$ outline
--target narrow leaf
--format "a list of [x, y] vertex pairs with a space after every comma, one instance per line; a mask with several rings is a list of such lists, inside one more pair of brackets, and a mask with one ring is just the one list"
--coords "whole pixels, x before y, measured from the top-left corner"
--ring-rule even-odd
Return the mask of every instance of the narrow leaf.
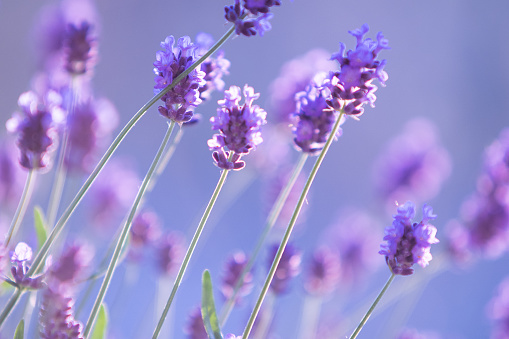
[[201, 311], [204, 325], [207, 333], [210, 339], [223, 339], [219, 325], [213, 295], [213, 291], [211, 279], [209, 271], [205, 270], [203, 274], [202, 283], [202, 294]]
[[98, 315], [97, 320], [95, 324], [94, 330], [90, 338], [91, 339], [102, 339], [106, 338], [107, 330], [108, 317], [108, 313], [104, 303], [102, 303]]
[[38, 246], [40, 249], [42, 246], [45, 242], [47, 238], [47, 229], [44, 215], [42, 209], [38, 206], [37, 205], [34, 209], [34, 213], [35, 229], [37, 238]]
[[13, 339], [23, 339], [24, 337], [24, 319], [21, 319], [15, 331], [15, 333]]

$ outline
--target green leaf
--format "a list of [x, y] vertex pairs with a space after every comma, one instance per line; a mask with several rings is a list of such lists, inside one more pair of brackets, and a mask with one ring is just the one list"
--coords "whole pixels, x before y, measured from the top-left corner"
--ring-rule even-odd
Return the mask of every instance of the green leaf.
[[108, 317], [108, 313], [105, 304], [103, 303], [100, 308], [94, 329], [90, 339], [102, 339], [106, 338], [107, 329]]
[[38, 205], [34, 209], [35, 230], [36, 232], [38, 246], [40, 249], [45, 242], [47, 238], [47, 229], [44, 214], [42, 210]]
[[23, 339], [24, 337], [24, 319], [21, 319], [15, 331], [15, 333], [13, 339]]
[[202, 294], [201, 311], [204, 325], [207, 333], [210, 339], [223, 339], [219, 325], [213, 295], [213, 291], [211, 279], [209, 271], [205, 270], [203, 274], [202, 283]]

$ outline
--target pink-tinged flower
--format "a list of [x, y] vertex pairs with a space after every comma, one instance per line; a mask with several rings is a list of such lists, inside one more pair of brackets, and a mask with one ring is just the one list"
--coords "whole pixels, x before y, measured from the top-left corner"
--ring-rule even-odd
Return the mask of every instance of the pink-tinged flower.
[[73, 285], [82, 277], [84, 272], [90, 264], [93, 255], [89, 247], [75, 243], [67, 246], [60, 256], [57, 261], [52, 264], [49, 269], [47, 274], [48, 278], [48, 283], [55, 292], [61, 288], [65, 290]]
[[418, 118], [407, 123], [403, 132], [392, 140], [388, 146], [379, 156], [373, 172], [376, 190], [378, 194], [387, 204], [392, 206], [395, 201], [405, 201], [410, 200], [420, 202], [434, 198], [439, 192], [444, 181], [449, 177], [451, 170], [451, 161], [448, 153], [440, 144], [435, 127], [429, 120]]
[[64, 338], [73, 339], [83, 339], [83, 327], [81, 323], [74, 318], [72, 307], [74, 303], [71, 297], [67, 297], [56, 291], [51, 288], [47, 288], [43, 293], [39, 320], [40, 326], [40, 334], [41, 338], [46, 339]]
[[426, 267], [432, 258], [430, 251], [431, 245], [439, 242], [435, 236], [437, 231], [435, 227], [427, 222], [436, 218], [430, 206], [426, 205], [423, 206], [423, 218], [421, 222], [415, 224], [412, 220], [415, 215], [415, 206], [412, 202], [408, 202], [403, 205], [398, 207], [397, 214], [394, 215], [394, 220], [391, 226], [386, 227], [384, 239], [386, 243], [381, 245], [379, 253], [385, 255], [386, 261], [391, 270], [394, 274], [405, 275], [411, 275], [413, 271], [412, 265], [416, 263], [422, 267]]
[[176, 232], [172, 232], [164, 235], [156, 245], [157, 257], [157, 262], [160, 270], [162, 274], [173, 274], [180, 265], [183, 258], [183, 254], [185, 253], [184, 240], [182, 236]]

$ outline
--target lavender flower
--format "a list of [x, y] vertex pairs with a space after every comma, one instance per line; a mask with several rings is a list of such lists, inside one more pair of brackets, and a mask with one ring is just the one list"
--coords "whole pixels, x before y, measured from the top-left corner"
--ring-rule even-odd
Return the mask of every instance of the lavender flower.
[[[288, 244], [285, 249], [281, 258], [270, 286], [271, 290], [277, 295], [284, 293], [288, 290], [291, 279], [297, 276], [301, 270], [301, 252], [292, 245]], [[275, 244], [270, 249], [270, 253], [268, 263], [269, 269], [272, 264], [278, 249], [279, 245]]]
[[96, 101], [90, 100], [77, 104], [73, 112], [68, 118], [68, 141], [69, 145], [66, 153], [65, 164], [70, 171], [80, 171], [85, 173], [89, 173], [95, 165], [98, 152], [109, 138], [111, 133], [117, 125], [118, 121], [118, 114], [112, 103], [105, 99]]
[[436, 218], [431, 207], [427, 205], [423, 205], [423, 218], [421, 222], [417, 223], [412, 223], [415, 213], [415, 206], [412, 202], [408, 202], [403, 205], [398, 207], [397, 212], [394, 216], [394, 220], [391, 226], [386, 227], [384, 239], [387, 243], [381, 245], [379, 253], [385, 256], [387, 263], [394, 274], [409, 275], [413, 273], [413, 264], [417, 263], [422, 267], [426, 267], [432, 258], [430, 251], [431, 245], [439, 242], [435, 236], [437, 231], [435, 227], [427, 222]]
[[[209, 99], [212, 92], [216, 90], [223, 91], [224, 87], [224, 82], [222, 79], [222, 75], [228, 74], [228, 70], [230, 66], [230, 62], [224, 56], [224, 51], [219, 51], [215, 57], [210, 56], [200, 65], [201, 71], [205, 73], [204, 78], [205, 84], [198, 89], [200, 93], [200, 99], [204, 101]], [[205, 33], [201, 33], [196, 36], [195, 43], [197, 47], [196, 54], [198, 58], [203, 56], [212, 45], [214, 41], [211, 35]]]
[[[177, 42], [177, 46], [174, 46], [175, 40], [173, 36], [168, 36], [161, 44], [163, 50], [157, 52], [154, 64], [155, 81], [154, 92], [158, 93], [172, 83], [174, 79], [182, 73], [188, 68], [197, 60], [196, 51], [197, 46], [193, 44], [188, 36], [180, 38]], [[165, 102], [165, 106], [159, 106], [159, 110], [160, 114], [180, 124], [191, 120], [194, 108], [201, 103], [200, 94], [198, 89], [206, 84], [205, 78], [205, 73], [200, 70], [194, 69], [172, 89], [162, 96], [161, 100]]]
[[[330, 91], [325, 85], [328, 81], [324, 73], [319, 73], [312, 81], [305, 91], [296, 94], [297, 110], [294, 115], [295, 121], [293, 129], [294, 137], [294, 143], [300, 151], [314, 155], [318, 154], [323, 148], [329, 136], [338, 115], [335, 111], [330, 109], [327, 104], [326, 100], [330, 95]], [[343, 130], [339, 129], [336, 137], [340, 136]]]
[[41, 338], [46, 339], [64, 338], [73, 339], [80, 339], [84, 338], [82, 332], [83, 326], [79, 321], [75, 320], [72, 311], [73, 301], [71, 297], [66, 297], [48, 287], [44, 292], [43, 295], [40, 314], [40, 332]]
[[63, 119], [63, 113], [59, 107], [61, 98], [56, 92], [48, 92], [44, 103], [34, 92], [25, 92], [19, 96], [18, 104], [23, 113], [17, 113], [10, 119], [6, 123], [7, 129], [12, 133], [18, 133], [19, 135], [17, 144], [21, 153], [20, 163], [24, 168], [31, 169], [41, 169], [46, 167], [50, 164], [49, 153], [53, 150], [56, 139], [56, 133], [55, 128]]
[[346, 115], [359, 116], [364, 112], [363, 105], [368, 102], [373, 108], [376, 97], [374, 93], [378, 88], [372, 84], [373, 79], [378, 79], [381, 84], [385, 87], [385, 82], [388, 78], [387, 74], [383, 69], [386, 63], [385, 59], [381, 61], [376, 59], [380, 51], [384, 49], [389, 49], [387, 41], [381, 32], [378, 33], [376, 42], [370, 39], [362, 40], [364, 36], [369, 30], [368, 24], [364, 24], [361, 28], [353, 31], [348, 32], [357, 39], [357, 45], [355, 50], [350, 50], [343, 56], [346, 46], [341, 42], [339, 52], [332, 55], [331, 59], [336, 60], [340, 63], [341, 71], [333, 73], [329, 86], [332, 98], [326, 102], [331, 108], [337, 111], [343, 110]]
[[323, 247], [315, 251], [311, 261], [310, 267], [305, 285], [306, 291], [311, 294], [318, 295], [325, 295], [331, 293], [336, 288], [340, 278], [340, 261], [333, 251], [326, 247]]
[[171, 274], [177, 269], [181, 262], [183, 256], [184, 250], [183, 244], [184, 240], [179, 234], [173, 232], [163, 236], [157, 245], [157, 255], [158, 265], [160, 269], [163, 274]]
[[487, 309], [488, 316], [494, 323], [494, 327], [490, 338], [495, 339], [507, 339], [509, 331], [509, 278], [505, 278], [502, 282], [498, 287], [498, 292], [496, 296], [489, 302]]
[[304, 91], [317, 73], [323, 72], [327, 72], [336, 66], [332, 61], [329, 61], [330, 53], [321, 49], [313, 49], [302, 56], [287, 62], [282, 66], [279, 76], [270, 84], [270, 111], [275, 113], [270, 115], [276, 118], [277, 122], [287, 124], [291, 122], [291, 118], [296, 110], [295, 94]]
[[43, 287], [44, 283], [42, 282], [43, 276], [41, 275], [29, 277], [26, 275], [29, 269], [28, 263], [32, 257], [32, 250], [25, 242], [19, 242], [16, 246], [11, 258], [12, 265], [11, 269], [11, 273], [14, 279], [14, 281], [18, 286], [33, 289], [39, 289]]
[[[266, 112], [257, 105], [253, 105], [253, 101], [259, 98], [259, 93], [255, 93], [252, 87], [245, 85], [244, 90], [245, 101], [244, 105], [239, 106], [240, 97], [240, 88], [236, 86], [232, 86], [224, 92], [225, 95], [224, 100], [219, 100], [218, 103], [221, 107], [217, 109], [217, 116], [210, 119], [213, 130], [219, 130], [221, 134], [216, 134], [208, 141], [208, 145], [211, 150], [214, 150], [213, 155], [216, 165], [220, 168], [230, 170], [230, 169], [239, 170], [245, 166], [244, 162], [239, 160], [241, 156], [248, 153], [263, 141], [261, 136], [260, 127], [266, 123]], [[224, 149], [229, 149], [232, 159], [228, 159]]]
[[136, 261], [140, 260], [147, 248], [153, 245], [160, 236], [161, 222], [157, 214], [149, 210], [142, 210], [135, 216], [130, 229], [130, 240], [129, 259]]
[[[228, 258], [223, 270], [223, 276], [222, 280], [221, 291], [226, 300], [233, 296], [234, 289], [242, 271], [247, 264], [248, 260], [246, 256], [243, 252], [236, 252]], [[253, 276], [251, 272], [247, 272], [244, 277], [243, 281], [236, 296], [236, 302], [239, 302], [241, 298], [247, 296], [251, 292], [253, 285]]]
[[85, 74], [91, 67], [91, 61], [95, 55], [95, 39], [90, 36], [91, 27], [89, 22], [83, 21], [80, 26], [69, 23], [64, 42], [64, 49], [66, 52], [66, 63], [65, 68], [70, 74], [77, 75]]
[[48, 279], [49, 283], [55, 292], [64, 285], [73, 285], [80, 277], [85, 269], [89, 264], [92, 258], [92, 254], [88, 247], [75, 243], [67, 246], [57, 262], [53, 263], [50, 268], [48, 274]]
[[430, 121], [421, 118], [413, 120], [407, 124], [403, 133], [392, 140], [388, 148], [380, 155], [374, 170], [375, 185], [379, 195], [388, 203], [392, 204], [396, 201], [416, 200], [421, 201], [429, 200], [437, 195], [443, 183], [451, 171], [451, 161], [448, 153], [439, 143], [435, 127]]
[[209, 338], [206, 331], [203, 321], [200, 307], [195, 307], [192, 311], [189, 316], [188, 322], [186, 327], [183, 332], [186, 334], [188, 339], [207, 339]]
[[235, 0], [235, 5], [225, 6], [225, 17], [228, 22], [234, 23], [235, 29], [237, 35], [244, 35], [248, 37], [253, 36], [257, 33], [261, 36], [263, 36], [265, 32], [269, 31], [271, 28], [269, 21], [272, 18], [273, 14], [269, 12], [269, 8], [276, 5], [280, 6], [280, 0], [244, 0], [244, 6], [239, 0]]

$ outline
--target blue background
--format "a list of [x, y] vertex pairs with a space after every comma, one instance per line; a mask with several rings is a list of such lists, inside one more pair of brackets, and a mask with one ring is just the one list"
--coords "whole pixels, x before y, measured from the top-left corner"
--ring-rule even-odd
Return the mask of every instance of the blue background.
[[[229, 39], [223, 49], [231, 62], [230, 75], [225, 78], [227, 86], [249, 84], [261, 93], [260, 106], [268, 101], [270, 84], [285, 62], [317, 47], [336, 53], [340, 40], [351, 49], [355, 40], [346, 32], [367, 23], [371, 26], [370, 38], [381, 30], [389, 40], [391, 50], [383, 52], [389, 76], [387, 87], [378, 89], [375, 109], [367, 108], [360, 122], [347, 121], [342, 138], [333, 145], [312, 187], [307, 220], [293, 238], [307, 256], [319, 243], [322, 231], [334, 221], [340, 209], [349, 205], [378, 211], [371, 180], [373, 162], [390, 138], [401, 131], [405, 123], [415, 117], [426, 117], [436, 124], [444, 147], [450, 152], [453, 169], [439, 196], [430, 201], [439, 217], [436, 222], [439, 240], [446, 222], [457, 216], [462, 202], [475, 188], [475, 182], [480, 171], [482, 152], [509, 123], [507, 108], [509, 101], [509, 30], [507, 26], [509, 1], [379, 1], [297, 0], [274, 9], [273, 29], [263, 37]], [[168, 35], [193, 37], [203, 30], [218, 39], [227, 29], [222, 9], [229, 1], [128, 1], [106, 0], [96, 3], [100, 22], [99, 59], [93, 80], [95, 93], [110, 99], [118, 109], [122, 126], [152, 95], [153, 79], [152, 66], [159, 43]], [[499, 282], [509, 274], [509, 261], [507, 255], [493, 261], [481, 261], [466, 270], [456, 268], [435, 277], [427, 285], [371, 319], [360, 338], [391, 338], [401, 325], [436, 332], [446, 338], [486, 338], [490, 332], [490, 324], [485, 315], [485, 309]], [[208, 267], [217, 285], [224, 258], [235, 249], [250, 251], [262, 227], [265, 216], [261, 180], [261, 173], [223, 215], [215, 210], [210, 218], [214, 228], [200, 244], [174, 306], [174, 338], [184, 337], [181, 331], [190, 310], [199, 303], [201, 272]], [[206, 141], [212, 134], [206, 121], [188, 131], [168, 169], [150, 197], [149, 204], [160, 216], [167, 229], [181, 230], [190, 239], [196, 223], [217, 182], [219, 171], [212, 164]], [[16, 109], [18, 95], [27, 90], [35, 68], [33, 24], [41, 7], [50, 2], [1, 0], [0, 7], [0, 116], [4, 122]], [[151, 312], [157, 276], [151, 267], [141, 269], [140, 283], [120, 290], [119, 283], [127, 269], [120, 267], [107, 298], [111, 311], [111, 327], [117, 338], [147, 338], [155, 325], [141, 315]], [[135, 167], [141, 177], [148, 167], [165, 132], [166, 122], [154, 107], [140, 122], [119, 149], [118, 154], [136, 159]], [[281, 298], [274, 329], [280, 338], [294, 338], [302, 300], [299, 279], [294, 285], [295, 293]], [[358, 306], [368, 302], [389, 276], [388, 270], [380, 269], [358, 293], [351, 292]], [[224, 331], [240, 335], [250, 310], [251, 300], [230, 321]], [[229, 190], [248, 178], [250, 171], [232, 172], [218, 203], [225, 205]], [[342, 311], [342, 301], [334, 299], [322, 310], [329, 318], [349, 316], [351, 310]], [[215, 113], [216, 94], [211, 100], [197, 110], [208, 117]], [[400, 285], [427, 273], [419, 268], [414, 276], [397, 280], [392, 289], [398, 291]], [[16, 321], [12, 317], [3, 332], [10, 338]], [[384, 224], [391, 223], [391, 215], [385, 214], [380, 219]], [[79, 212], [70, 222], [83, 225]], [[43, 194], [36, 196], [36, 203], [45, 205]], [[260, 288], [255, 287], [252, 299]]]

